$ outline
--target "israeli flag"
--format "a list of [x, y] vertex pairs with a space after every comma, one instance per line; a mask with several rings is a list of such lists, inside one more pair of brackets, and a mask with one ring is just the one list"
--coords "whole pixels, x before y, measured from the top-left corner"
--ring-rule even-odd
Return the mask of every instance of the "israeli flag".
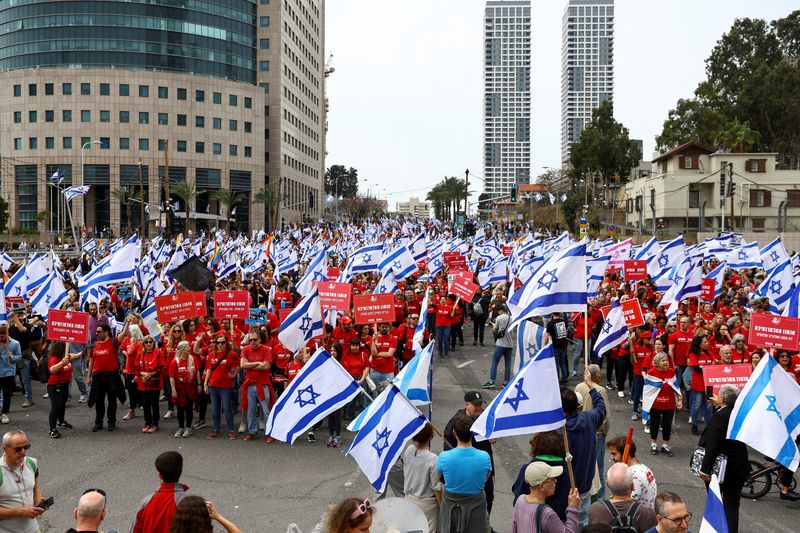
[[276, 267], [276, 272], [279, 268], [281, 272], [288, 272], [292, 270], [296, 270], [299, 266], [299, 262], [298, 260], [296, 251], [292, 249], [289, 254], [285, 256], [283, 261], [279, 261]]
[[599, 287], [603, 280], [609, 263], [611, 259], [611, 255], [602, 255], [604, 256], [592, 257], [587, 257], [586, 263], [587, 281], [587, 296], [590, 298], [596, 297], [599, 291]]
[[375, 400], [376, 405], [371, 416], [367, 419], [353, 441], [347, 453], [353, 457], [372, 485], [379, 492], [383, 492], [386, 486], [388, 473], [405, 447], [406, 443], [427, 424], [427, 420], [417, 408], [404, 396], [396, 385], [392, 384], [386, 390], [387, 394]]
[[316, 286], [312, 292], [301, 300], [297, 307], [293, 309], [280, 326], [278, 334], [278, 339], [292, 354], [296, 353], [306, 345], [308, 341], [317, 336], [322, 335], [324, 331], [318, 290]]
[[476, 246], [473, 251], [474, 254], [483, 259], [488, 263], [494, 261], [497, 257], [502, 255], [500, 248], [493, 244], [488, 244], [484, 243], [484, 244], [480, 246]]
[[389, 269], [380, 279], [373, 292], [376, 294], [384, 294], [393, 293], [397, 291], [398, 287], [397, 282], [393, 273], [393, 269]]
[[657, 237], [651, 237], [648, 241], [643, 244], [638, 248], [636, 250], [634, 254], [634, 259], [639, 260], [648, 260], [657, 255], [661, 251], [661, 247], [656, 238]]
[[52, 175], [50, 179], [52, 183], [59, 185], [64, 181], [64, 175], [60, 168], [59, 167]]
[[780, 314], [788, 304], [794, 288], [794, 277], [791, 265], [791, 260], [788, 258], [774, 268], [766, 278], [756, 289], [756, 294], [769, 299], [771, 313]]
[[782, 316], [790, 317], [795, 318], [800, 318], [800, 284], [795, 283], [789, 296], [786, 306], [783, 311]]
[[395, 280], [402, 280], [418, 271], [418, 268], [412, 254], [406, 246], [402, 245], [390, 253], [384, 255], [379, 264], [379, 271], [384, 274], [392, 270]]
[[414, 351], [417, 352], [422, 349], [422, 344], [424, 340], [424, 335], [427, 324], [428, 308], [429, 294], [430, 290], [426, 287], [420, 310], [418, 323], [415, 329], [413, 337], [412, 346]]
[[702, 521], [698, 533], [729, 533], [725, 511], [722, 500], [720, 485], [719, 480], [716, 474], [712, 474], [710, 483], [707, 492], [707, 497]]
[[24, 273], [26, 286], [26, 290], [30, 292], [39, 287], [48, 277], [52, 270], [52, 263], [49, 255], [41, 255], [36, 253], [31, 259], [26, 268]]
[[544, 256], [535, 256], [524, 263], [519, 269], [516, 275], [523, 284], [527, 282], [532, 276], [536, 274], [545, 262]]
[[134, 235], [122, 246], [106, 257], [94, 268], [85, 276], [81, 280], [81, 285], [87, 288], [93, 285], [102, 285], [107, 286], [114, 283], [125, 283], [132, 279], [135, 268], [140, 258], [141, 244], [136, 235]]
[[677, 312], [677, 304], [681, 301], [687, 298], [700, 296], [702, 288], [702, 282], [703, 276], [701, 260], [694, 260], [687, 256], [670, 274], [670, 278], [673, 284], [663, 297], [660, 303], [664, 306], [672, 304]]
[[6, 285], [6, 296], [19, 297], [23, 297], [28, 293], [26, 271], [27, 265], [22, 265], [9, 279]]
[[684, 259], [685, 255], [685, 248], [683, 236], [679, 235], [678, 237], [664, 243], [659, 243], [660, 247], [660, 251], [655, 255], [648, 259], [648, 274], [655, 280], [662, 277], [675, 265]]
[[95, 240], [94, 239], [90, 239], [83, 243], [82, 249], [86, 252], [90, 253], [97, 248], [97, 245]]
[[775, 239], [760, 250], [760, 256], [763, 266], [767, 273], [768, 273], [777, 266], [790, 258], [782, 243], [780, 235]]
[[724, 284], [724, 280], [727, 269], [727, 264], [724, 260], [713, 270], [706, 275], [703, 279], [714, 279], [715, 283], [714, 300], [721, 296]]
[[291, 444], [300, 435], [320, 420], [349, 403], [361, 390], [358, 384], [329, 352], [323, 348], [319, 348], [303, 367], [274, 405], [267, 419], [265, 433], [280, 441]]
[[565, 424], [554, 354], [551, 343], [548, 344], [527, 361], [516, 375], [488, 405], [472, 426], [472, 432], [480, 440], [518, 435], [524, 435], [557, 429]]
[[7, 313], [6, 296], [2, 273], [0, 273], [0, 324], [7, 324], [8, 315]]
[[619, 300], [615, 300], [612, 304], [593, 349], [593, 351], [596, 355], [600, 356], [615, 347], [625, 342], [628, 338], [628, 328], [624, 318], [623, 311]]
[[516, 375], [523, 366], [531, 359], [543, 348], [547, 341], [547, 335], [546, 328], [535, 323], [529, 320], [526, 320], [519, 323], [516, 333], [517, 339], [515, 350], [515, 356], [512, 369], [512, 374]]
[[508, 272], [507, 267], [507, 257], [501, 255], [496, 260], [486, 267], [482, 268], [478, 273], [477, 279], [478, 283], [482, 289], [486, 288], [494, 283], [507, 281]]
[[378, 270], [378, 265], [382, 256], [383, 244], [374, 244], [362, 247], [352, 254], [348, 263], [348, 268], [350, 273], [373, 272]]
[[757, 268], [762, 268], [762, 261], [757, 241], [752, 243], [743, 245], [730, 252], [727, 259], [729, 267], [734, 269]]
[[443, 260], [443, 254], [440, 246], [433, 252], [429, 251], [426, 265], [427, 267], [429, 277], [432, 278], [437, 274], [442, 271], [444, 265]]
[[780, 366], [774, 357], [763, 357], [752, 374], [739, 396], [733, 409], [728, 427], [727, 438], [745, 443], [759, 452], [773, 458], [788, 469], [796, 472], [800, 458], [795, 440], [800, 432], [800, 387], [794, 378]]
[[409, 400], [413, 404], [417, 406], [423, 406], [427, 405], [431, 402], [429, 376], [433, 353], [434, 343], [431, 342], [423, 349], [416, 354], [402, 369], [392, 381]]
[[54, 272], [52, 272], [36, 292], [31, 301], [34, 314], [40, 314], [43, 318], [47, 319], [50, 308], [60, 308], [68, 299], [69, 295], [62, 282]]
[[666, 380], [649, 375], [644, 382], [642, 397], [642, 420], [646, 423], [649, 419], [649, 413], [657, 397], [663, 388], [669, 387], [676, 393], [676, 399], [680, 397], [681, 393], [678, 387], [676, 375]]
[[509, 299], [509, 303], [517, 309], [513, 314], [513, 320], [509, 327], [513, 327], [523, 320], [533, 316], [548, 315], [553, 312], [586, 311], [587, 294], [585, 244], [578, 243], [556, 254], [550, 259]]
[[316, 282], [322, 282], [327, 281], [327, 255], [324, 249], [316, 255], [310, 263], [302, 279], [297, 283], [296, 288], [299, 293], [305, 297], [311, 293]]
[[91, 186], [86, 186], [68, 187], [63, 190], [63, 193], [67, 202], [69, 202], [73, 199], [80, 196], [85, 196], [88, 192]]
[[426, 240], [426, 236], [425, 232], [421, 232], [412, 240], [409, 246], [412, 255], [415, 261], [420, 261], [425, 258], [427, 251]]
[[157, 342], [159, 341], [163, 331], [162, 327], [158, 320], [155, 303], [152, 303], [145, 308], [141, 313], [142, 322], [147, 329], [149, 333]]

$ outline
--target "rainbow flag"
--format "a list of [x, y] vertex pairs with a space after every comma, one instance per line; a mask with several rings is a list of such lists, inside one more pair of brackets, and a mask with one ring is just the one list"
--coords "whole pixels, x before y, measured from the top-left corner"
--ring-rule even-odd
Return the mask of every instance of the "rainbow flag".
[[214, 241], [214, 248], [212, 256], [209, 262], [209, 267], [213, 268], [219, 263], [221, 256], [221, 250], [219, 246], [218, 242]]

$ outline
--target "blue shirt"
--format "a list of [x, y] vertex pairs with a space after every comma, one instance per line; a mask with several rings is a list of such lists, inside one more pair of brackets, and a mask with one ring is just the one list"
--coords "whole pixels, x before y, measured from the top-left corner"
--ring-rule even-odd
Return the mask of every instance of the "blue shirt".
[[445, 483], [445, 489], [449, 492], [460, 494], [478, 494], [483, 491], [486, 480], [492, 469], [490, 457], [487, 452], [470, 447], [471, 448], [456, 448], [442, 452], [439, 456], [436, 467], [436, 471], [444, 475]]
[[[0, 347], [0, 377], [11, 377], [16, 375], [16, 364], [21, 358], [21, 347], [19, 342], [9, 337], [7, 342], [4, 346]], [[12, 356], [9, 363], [8, 355]]]

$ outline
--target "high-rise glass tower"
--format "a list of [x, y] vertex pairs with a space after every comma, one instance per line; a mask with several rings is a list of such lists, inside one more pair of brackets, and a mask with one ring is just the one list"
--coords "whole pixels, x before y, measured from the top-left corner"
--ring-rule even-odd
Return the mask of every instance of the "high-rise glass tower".
[[527, 0], [487, 0], [485, 11], [484, 34], [484, 192], [492, 197], [507, 194], [513, 184], [528, 183], [530, 179], [531, 67], [531, 2]]
[[614, 0], [569, 0], [563, 16], [562, 27], [561, 134], [561, 152], [562, 164], [568, 164], [571, 144], [579, 139], [584, 128], [591, 122], [592, 112], [604, 102], [613, 100], [614, 79], [613, 56], [614, 28]]

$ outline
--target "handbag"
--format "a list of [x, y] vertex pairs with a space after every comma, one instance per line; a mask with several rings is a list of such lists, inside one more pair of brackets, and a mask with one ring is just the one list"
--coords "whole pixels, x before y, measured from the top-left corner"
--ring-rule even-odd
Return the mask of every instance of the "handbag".
[[[691, 471], [695, 476], [699, 476], [700, 471], [706, 452], [705, 448], [698, 446], [695, 449], [691, 457], [690, 464]], [[725, 473], [728, 460], [726, 454], [719, 454], [716, 458], [710, 474], [716, 474], [721, 484], [724, 480]]]

